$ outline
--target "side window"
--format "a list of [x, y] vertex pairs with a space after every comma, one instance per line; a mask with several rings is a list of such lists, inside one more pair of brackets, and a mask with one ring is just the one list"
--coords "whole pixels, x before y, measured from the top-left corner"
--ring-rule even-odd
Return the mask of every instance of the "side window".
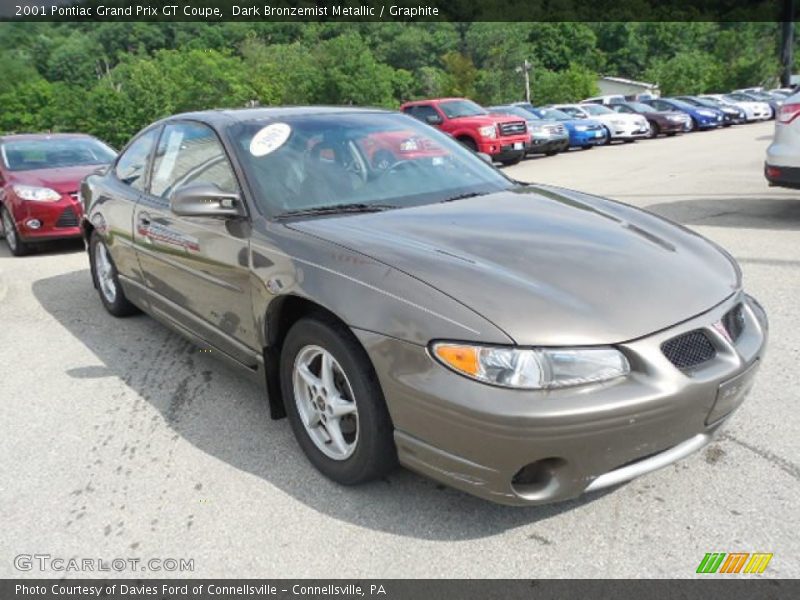
[[115, 171], [115, 175], [119, 180], [137, 190], [144, 191], [145, 177], [149, 157], [156, 140], [158, 129], [153, 129], [142, 135], [129, 146], [120, 157], [116, 164]]
[[174, 123], [166, 125], [156, 151], [150, 188], [150, 193], [167, 200], [174, 191], [182, 186], [202, 183], [215, 185], [224, 192], [238, 193], [238, 186], [231, 166], [221, 144], [213, 131], [208, 126], [198, 123]]
[[434, 107], [427, 105], [418, 105], [416, 114], [414, 116], [423, 121], [427, 123], [429, 118], [433, 118], [433, 120], [440, 121], [441, 117]]
[[658, 110], [662, 111], [666, 111], [673, 110], [672, 107], [664, 102], [660, 101], [653, 101], [653, 106]]

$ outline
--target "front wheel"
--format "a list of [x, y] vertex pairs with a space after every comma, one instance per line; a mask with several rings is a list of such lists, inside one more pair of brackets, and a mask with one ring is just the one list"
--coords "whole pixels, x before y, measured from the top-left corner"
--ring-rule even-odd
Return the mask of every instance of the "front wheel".
[[393, 428], [378, 380], [368, 356], [349, 330], [343, 325], [326, 317], [305, 317], [294, 324], [288, 333], [281, 352], [280, 378], [283, 398], [292, 428], [299, 444], [311, 463], [327, 477], [343, 485], [353, 485], [377, 479], [389, 473], [398, 464], [393, 438]]
[[649, 137], [653, 139], [657, 138], [660, 132], [660, 129], [657, 123], [651, 123], [650, 128], [650, 135]]
[[20, 239], [19, 234], [11, 214], [4, 205], [0, 210], [1, 213], [0, 218], [2, 222], [2, 231], [7, 245], [13, 256], [23, 256], [29, 253], [30, 249], [29, 245]]
[[99, 293], [101, 301], [108, 312], [117, 318], [135, 314], [139, 311], [126, 297], [120, 284], [117, 271], [104, 240], [94, 231], [90, 240], [90, 260], [91, 272], [94, 284]]
[[602, 145], [610, 145], [612, 140], [612, 138], [610, 130], [606, 127], [604, 127], [605, 135]]

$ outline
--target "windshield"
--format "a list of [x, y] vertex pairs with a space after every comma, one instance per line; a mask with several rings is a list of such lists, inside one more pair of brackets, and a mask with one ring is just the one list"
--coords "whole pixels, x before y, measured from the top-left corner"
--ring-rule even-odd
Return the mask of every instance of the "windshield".
[[497, 114], [503, 114], [515, 116], [528, 120], [541, 120], [535, 114], [519, 106], [496, 106], [488, 108], [490, 113]]
[[2, 145], [2, 157], [7, 168], [12, 171], [20, 171], [108, 164], [113, 161], [116, 155], [112, 149], [96, 139], [90, 138], [82, 138], [62, 139], [52, 138], [50, 139], [8, 141]]
[[453, 100], [442, 102], [438, 105], [448, 118], [455, 118], [488, 114], [484, 108], [469, 100]]
[[593, 116], [603, 115], [610, 114], [614, 114], [614, 111], [604, 106], [595, 104], [586, 104], [580, 106], [584, 111]]
[[692, 105], [686, 102], [672, 98], [669, 102], [675, 107], [682, 109], [690, 109], [690, 110], [694, 108]]
[[637, 112], [642, 113], [646, 113], [659, 112], [652, 107], [643, 103], [637, 102], [629, 102], [627, 105]]
[[537, 110], [536, 108], [538, 116], [544, 119], [556, 120], [561, 121], [565, 121], [572, 120], [571, 116], [557, 109], [547, 108], [541, 108]]
[[277, 119], [260, 119], [232, 124], [227, 130], [246, 177], [254, 191], [256, 201], [268, 216], [285, 216], [295, 212], [357, 204], [365, 210], [405, 207], [452, 200], [460, 196], [490, 193], [512, 188], [516, 184], [452, 138], [406, 115], [365, 112], [294, 116]]
[[758, 101], [758, 99], [752, 96], [741, 93], [733, 93], [724, 97], [730, 99], [734, 101], [742, 101], [749, 102]]

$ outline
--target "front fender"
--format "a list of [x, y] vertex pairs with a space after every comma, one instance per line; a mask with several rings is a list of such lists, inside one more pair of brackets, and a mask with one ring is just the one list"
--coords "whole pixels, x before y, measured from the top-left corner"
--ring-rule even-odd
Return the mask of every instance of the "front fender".
[[271, 303], [278, 297], [293, 295], [310, 300], [336, 315], [352, 328], [367, 330], [420, 345], [426, 345], [432, 339], [458, 339], [487, 343], [508, 344], [513, 342], [503, 331], [467, 306], [427, 284], [382, 262], [314, 236], [278, 225], [268, 224], [269, 234], [261, 236], [264, 225], [256, 224], [251, 244], [254, 312], [262, 321], [260, 328], [264, 333], [266, 346], [266, 317]]

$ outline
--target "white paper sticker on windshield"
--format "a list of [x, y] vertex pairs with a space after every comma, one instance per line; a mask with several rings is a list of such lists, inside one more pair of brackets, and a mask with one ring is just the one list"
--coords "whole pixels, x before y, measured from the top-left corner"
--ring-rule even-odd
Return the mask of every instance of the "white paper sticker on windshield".
[[285, 143], [291, 134], [291, 127], [285, 123], [273, 123], [263, 128], [255, 134], [250, 143], [250, 151], [253, 156], [260, 157], [275, 151]]

